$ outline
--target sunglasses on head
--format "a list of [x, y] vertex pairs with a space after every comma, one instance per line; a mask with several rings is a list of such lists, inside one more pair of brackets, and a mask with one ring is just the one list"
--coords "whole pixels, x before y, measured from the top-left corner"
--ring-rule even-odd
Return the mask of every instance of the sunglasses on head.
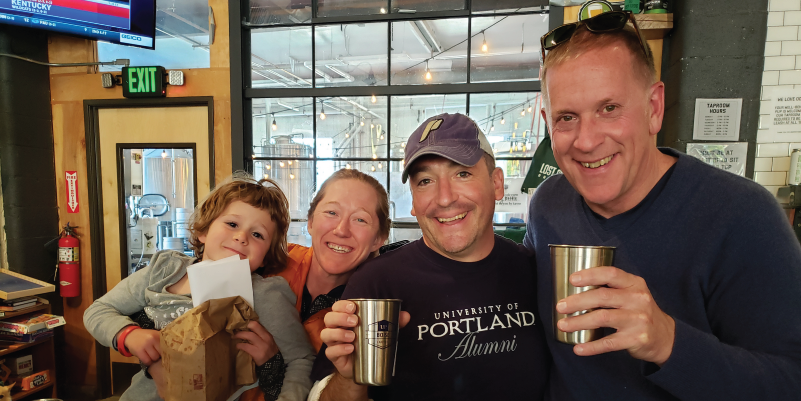
[[634, 17], [632, 13], [628, 11], [610, 11], [598, 15], [591, 18], [563, 25], [554, 29], [541, 37], [541, 44], [542, 50], [541, 55], [544, 59], [545, 51], [551, 50], [568, 41], [582, 24], [586, 26], [587, 30], [594, 33], [600, 33], [611, 32], [623, 29], [630, 20], [633, 26], [647, 60], [650, 56], [639, 30]]

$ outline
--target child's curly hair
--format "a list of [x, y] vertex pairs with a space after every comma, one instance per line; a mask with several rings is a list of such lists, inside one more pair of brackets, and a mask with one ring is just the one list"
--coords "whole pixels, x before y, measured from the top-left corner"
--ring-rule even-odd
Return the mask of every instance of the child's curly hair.
[[204, 245], [199, 241], [198, 236], [207, 233], [213, 221], [234, 201], [241, 201], [259, 209], [268, 211], [277, 228], [263, 262], [263, 266], [256, 270], [256, 274], [264, 275], [269, 274], [277, 274], [285, 268], [288, 259], [287, 242], [287, 234], [290, 221], [288, 200], [276, 182], [270, 179], [255, 180], [251, 175], [243, 171], [237, 171], [228, 179], [215, 188], [195, 210], [190, 219], [190, 237], [189, 241], [198, 258], [202, 260]]

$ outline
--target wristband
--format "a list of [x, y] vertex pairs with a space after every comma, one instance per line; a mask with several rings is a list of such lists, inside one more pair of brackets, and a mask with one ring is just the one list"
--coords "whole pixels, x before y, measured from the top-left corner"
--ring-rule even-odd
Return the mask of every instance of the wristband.
[[117, 347], [120, 354], [126, 357], [130, 357], [133, 356], [127, 348], [124, 343], [126, 338], [129, 333], [141, 327], [135, 325], [131, 325], [124, 328], [117, 337]]

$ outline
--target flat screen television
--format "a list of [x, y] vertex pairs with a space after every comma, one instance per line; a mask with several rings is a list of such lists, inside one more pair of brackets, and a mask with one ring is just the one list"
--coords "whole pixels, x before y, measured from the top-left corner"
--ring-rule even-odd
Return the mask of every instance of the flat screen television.
[[0, 0], [0, 23], [16, 25], [53, 31], [115, 43], [151, 49], [155, 47], [156, 0]]

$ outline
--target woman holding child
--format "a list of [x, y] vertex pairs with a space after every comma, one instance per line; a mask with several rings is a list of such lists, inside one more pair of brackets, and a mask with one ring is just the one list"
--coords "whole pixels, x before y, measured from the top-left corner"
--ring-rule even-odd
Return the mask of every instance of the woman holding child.
[[[186, 269], [198, 261], [217, 260], [234, 255], [250, 261], [256, 313], [260, 322], [249, 322], [249, 330], [235, 334], [243, 342], [237, 346], [252, 356], [257, 366], [259, 385], [243, 393], [240, 400], [305, 400], [311, 384], [309, 378], [314, 352], [321, 344], [319, 335], [324, 326], [322, 319], [326, 310], [341, 296], [345, 284], [355, 268], [377, 252], [389, 235], [388, 201], [386, 191], [374, 178], [354, 170], [340, 170], [325, 182], [311, 204], [308, 216], [308, 229], [312, 236], [312, 248], [292, 244], [287, 248], [286, 237], [289, 224], [288, 201], [272, 180], [256, 181], [246, 175], [237, 175], [214, 190], [192, 215], [191, 240], [197, 259], [172, 251], [157, 252], [147, 267], [131, 275], [90, 306], [84, 314], [84, 326], [102, 344], [118, 350], [124, 355], [139, 357], [144, 369], [136, 374], [121, 400], [160, 400], [159, 391], [163, 387], [158, 331], [193, 307]], [[129, 315], [143, 316], [135, 322]]]

